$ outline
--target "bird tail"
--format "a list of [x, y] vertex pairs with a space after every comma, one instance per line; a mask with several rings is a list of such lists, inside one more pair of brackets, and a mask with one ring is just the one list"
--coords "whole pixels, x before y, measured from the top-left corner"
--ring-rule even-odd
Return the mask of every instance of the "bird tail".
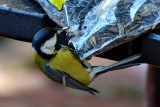
[[121, 69], [137, 65], [141, 64], [136, 60], [140, 59], [141, 55], [142, 54], [138, 53], [136, 54], [131, 56], [115, 63], [110, 65], [104, 66], [97, 66], [93, 67], [91, 71], [91, 75], [95, 77], [99, 75], [107, 72], [110, 71]]

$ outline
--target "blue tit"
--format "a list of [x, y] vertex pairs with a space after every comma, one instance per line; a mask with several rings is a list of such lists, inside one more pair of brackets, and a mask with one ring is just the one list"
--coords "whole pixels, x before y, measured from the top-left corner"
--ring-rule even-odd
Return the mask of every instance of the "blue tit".
[[33, 39], [32, 44], [32, 48], [34, 55], [35, 61], [38, 66], [44, 74], [48, 76], [51, 79], [59, 83], [69, 87], [85, 91], [87, 91], [92, 94], [98, 93], [98, 91], [87, 86], [99, 75], [108, 71], [114, 70], [131, 66], [134, 65], [131, 63], [127, 64], [128, 62], [132, 62], [140, 57], [140, 54], [135, 55], [123, 60], [109, 66], [97, 66], [93, 67], [86, 61], [88, 60], [81, 60], [74, 54], [74, 50], [73, 49], [58, 42], [58, 37], [59, 39], [60, 34], [57, 29], [54, 29], [46, 27], [48, 28], [44, 28], [36, 33]]

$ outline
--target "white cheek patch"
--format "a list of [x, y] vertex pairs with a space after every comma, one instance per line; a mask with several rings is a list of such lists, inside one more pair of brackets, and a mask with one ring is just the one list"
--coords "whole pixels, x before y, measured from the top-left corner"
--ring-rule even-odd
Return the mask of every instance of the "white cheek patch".
[[53, 53], [55, 49], [55, 45], [57, 41], [56, 33], [53, 37], [48, 40], [41, 46], [40, 50], [44, 53], [49, 54], [53, 54]]

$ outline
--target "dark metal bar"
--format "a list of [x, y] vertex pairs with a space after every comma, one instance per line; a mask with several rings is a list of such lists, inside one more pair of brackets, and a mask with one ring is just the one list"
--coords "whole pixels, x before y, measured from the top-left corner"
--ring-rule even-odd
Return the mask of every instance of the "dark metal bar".
[[142, 42], [142, 46], [141, 51], [143, 55], [143, 59], [145, 63], [146, 62], [152, 65], [154, 65], [158, 67], [160, 67], [160, 36], [159, 34], [151, 33], [147, 35], [144, 35], [147, 37], [143, 38]]
[[48, 17], [38, 4], [31, 0], [2, 0], [0, 3], [0, 29], [1, 27], [0, 32], [1, 36], [18, 40], [24, 41], [31, 42], [33, 37], [35, 33], [41, 29], [46, 26], [53, 26], [56, 24], [48, 18]]

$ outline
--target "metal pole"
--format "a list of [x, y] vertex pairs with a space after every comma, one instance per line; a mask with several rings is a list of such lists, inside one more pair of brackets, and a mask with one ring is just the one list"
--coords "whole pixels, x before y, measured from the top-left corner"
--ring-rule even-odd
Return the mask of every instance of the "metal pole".
[[147, 78], [146, 91], [147, 93], [146, 92], [147, 96], [147, 107], [160, 107], [160, 68], [153, 66], [149, 65], [148, 69]]

